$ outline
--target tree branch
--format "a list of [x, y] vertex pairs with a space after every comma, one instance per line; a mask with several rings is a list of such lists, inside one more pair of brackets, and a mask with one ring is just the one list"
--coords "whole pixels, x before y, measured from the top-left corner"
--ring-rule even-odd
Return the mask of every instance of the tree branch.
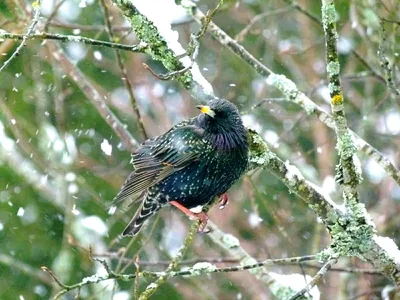
[[185, 254], [188, 248], [191, 244], [199, 228], [201, 223], [200, 221], [195, 221], [192, 225], [182, 245], [177, 254], [172, 261], [166, 270], [163, 275], [159, 276], [156, 281], [147, 286], [146, 290], [140, 295], [139, 300], [145, 300], [149, 298], [168, 278], [178, 266], [179, 263]]
[[39, 20], [40, 14], [40, 6], [41, 0], [37, 0], [31, 4], [35, 12], [33, 19], [29, 27], [28, 28], [27, 32], [24, 36], [21, 43], [9, 58], [9, 59], [4, 62], [3, 66], [0, 67], [0, 73], [10, 64], [13, 59], [19, 55], [22, 49], [26, 44], [28, 38], [34, 31], [37, 24]]
[[[130, 22], [139, 40], [147, 45], [146, 53], [150, 55], [154, 60], [161, 61], [166, 69], [170, 72], [179, 71], [189, 67], [185, 73], [175, 76], [176, 80], [182, 84], [194, 97], [202, 101], [207, 101], [215, 97], [213, 94], [213, 88], [203, 76], [196, 62], [192, 62], [188, 54], [178, 41], [177, 36], [172, 33], [171, 25], [164, 22], [155, 16], [144, 15], [140, 13], [139, 9], [134, 6], [130, 0], [112, 0], [122, 11], [124, 15]], [[142, 5], [139, 0], [137, 5]]]
[[[123, 81], [131, 101], [131, 104], [137, 120], [140, 134], [145, 141], [148, 138], [143, 122], [139, 108], [135, 97], [133, 93], [133, 87], [128, 75], [127, 71], [124, 65], [119, 51], [115, 49], [115, 55], [121, 72], [123, 77]], [[114, 35], [112, 31], [112, 27], [111, 23], [108, 9], [105, 0], [100, 1], [102, 7], [107, 30], [106, 30], [111, 40], [114, 40]]]
[[346, 205], [350, 202], [359, 203], [359, 197], [356, 186], [361, 183], [362, 177], [361, 163], [356, 155], [356, 148], [354, 144], [352, 136], [348, 129], [345, 114], [343, 93], [341, 88], [339, 76], [340, 70], [340, 66], [336, 46], [338, 35], [336, 28], [336, 12], [333, 0], [322, 0], [322, 15], [326, 44], [326, 54], [327, 64], [326, 68], [328, 77], [331, 100], [331, 106], [336, 135], [337, 135], [337, 147], [340, 158], [340, 162], [337, 167], [339, 180], [344, 186], [344, 190], [343, 195]]
[[55, 33], [42, 32], [29, 35], [25, 34], [16, 34], [7, 32], [3, 30], [0, 30], [0, 39], [6, 39], [21, 40], [28, 39], [37, 40], [55, 40], [65, 42], [73, 42], [85, 44], [90, 45], [110, 48], [122, 50], [137, 53], [144, 53], [147, 47], [145, 44], [133, 45], [128, 45], [110, 42], [93, 39], [81, 36], [71, 35], [66, 35]]
[[[292, 102], [302, 107], [308, 115], [317, 115], [321, 121], [329, 127], [334, 129], [334, 122], [332, 117], [297, 88], [296, 84], [284, 75], [275, 73], [264, 65], [253, 56], [242, 46], [229, 36], [212, 21], [206, 30], [218, 41], [239, 57], [250, 66], [258, 73], [266, 78], [267, 83], [273, 86], [283, 93], [287, 100]], [[400, 171], [386, 158], [377, 150], [353, 132], [350, 131], [355, 141], [356, 146], [368, 156], [374, 160], [400, 185]], [[194, 19], [200, 24], [204, 23], [205, 16], [192, 1], [187, 0], [180, 3]]]
[[337, 263], [337, 258], [332, 258], [326, 262], [318, 272], [313, 278], [310, 283], [307, 284], [305, 288], [298, 292], [290, 298], [290, 300], [294, 300], [299, 299], [307, 293], [315, 286], [319, 283], [331, 268], [333, 264]]
[[[182, 246], [178, 253], [178, 254], [170, 264], [166, 271], [156, 272], [158, 271], [152, 272], [143, 270], [130, 274], [119, 274], [112, 271], [105, 261], [96, 260], [101, 263], [107, 271], [107, 274], [103, 275], [97, 275], [97, 274], [84, 278], [81, 282], [71, 285], [64, 285], [51, 270], [46, 267], [42, 267], [42, 270], [49, 274], [52, 279], [63, 289], [55, 295], [54, 299], [58, 299], [70, 291], [82, 288], [84, 286], [91, 284], [114, 279], [124, 281], [129, 281], [137, 279], [138, 277], [153, 278], [158, 278], [155, 282], [149, 285], [145, 292], [140, 295], [139, 299], [146, 299], [155, 292], [157, 288], [169, 278], [175, 277], [188, 276], [192, 277], [217, 273], [222, 273], [239, 272], [248, 270], [252, 270], [252, 273], [259, 273], [258, 269], [274, 265], [286, 265], [299, 264], [308, 261], [316, 260], [316, 256], [312, 255], [279, 259], [267, 259], [259, 262], [255, 261], [245, 263], [244, 259], [241, 265], [219, 268], [208, 262], [199, 262], [188, 268], [176, 271], [174, 271], [187, 248], [191, 242], [187, 239]], [[190, 231], [193, 238], [198, 229], [198, 222], [193, 223]], [[272, 280], [269, 284], [273, 284]]]

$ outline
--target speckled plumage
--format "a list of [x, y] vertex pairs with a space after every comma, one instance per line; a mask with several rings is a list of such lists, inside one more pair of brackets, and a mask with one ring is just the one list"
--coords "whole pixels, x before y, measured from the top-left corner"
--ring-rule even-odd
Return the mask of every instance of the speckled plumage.
[[208, 103], [214, 115], [202, 114], [194, 118], [181, 122], [162, 135], [144, 142], [132, 156], [132, 162], [135, 169], [128, 177], [114, 201], [115, 204], [127, 198], [136, 197], [143, 198], [143, 203], [141, 207], [124, 231], [122, 235], [135, 235], [140, 229], [144, 221], [170, 201], [175, 201], [187, 208], [192, 208], [206, 205], [217, 196], [226, 192], [231, 186], [246, 171], [248, 159], [248, 151], [247, 134], [236, 107], [228, 101], [220, 99], [216, 99]]

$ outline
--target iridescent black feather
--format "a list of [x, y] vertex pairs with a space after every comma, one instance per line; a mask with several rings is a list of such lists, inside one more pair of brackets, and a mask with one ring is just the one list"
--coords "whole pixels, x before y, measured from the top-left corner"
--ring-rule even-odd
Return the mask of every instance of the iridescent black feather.
[[227, 100], [215, 99], [208, 104], [211, 110], [216, 114], [213, 116], [202, 114], [194, 118], [181, 122], [162, 135], [144, 142], [132, 156], [132, 162], [135, 169], [128, 177], [114, 201], [115, 204], [127, 198], [133, 198], [143, 196], [143, 204], [124, 231], [122, 235], [135, 235], [140, 229], [144, 221], [170, 201], [176, 201], [188, 208], [206, 205], [218, 195], [225, 193], [231, 186], [246, 171], [248, 160], [248, 150], [247, 133], [243, 125], [237, 108]]

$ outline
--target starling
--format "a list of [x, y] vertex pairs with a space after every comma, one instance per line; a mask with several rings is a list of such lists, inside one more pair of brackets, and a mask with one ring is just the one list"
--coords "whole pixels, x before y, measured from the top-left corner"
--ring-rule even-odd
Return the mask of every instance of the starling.
[[203, 113], [198, 116], [177, 124], [164, 134], [146, 141], [133, 153], [131, 161], [135, 170], [130, 174], [114, 200], [115, 204], [127, 198], [142, 199], [142, 205], [123, 232], [123, 236], [136, 235], [146, 220], [168, 203], [178, 208], [191, 217], [202, 221], [200, 231], [204, 230], [208, 217], [201, 209], [219, 196], [224, 205], [227, 201], [225, 193], [240, 176], [246, 171], [248, 163], [248, 149], [247, 132], [243, 124], [236, 106], [228, 101], [221, 99], [214, 99], [206, 106], [200, 105], [196, 107]]

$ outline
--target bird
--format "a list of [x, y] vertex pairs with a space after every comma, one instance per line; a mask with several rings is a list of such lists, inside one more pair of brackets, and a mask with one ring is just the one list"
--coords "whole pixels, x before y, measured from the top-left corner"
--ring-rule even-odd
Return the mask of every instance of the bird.
[[203, 208], [219, 197], [223, 207], [228, 200], [226, 192], [245, 172], [248, 166], [248, 136], [237, 108], [233, 103], [221, 98], [216, 98], [203, 105], [196, 105], [201, 113], [197, 116], [178, 123], [165, 133], [161, 135], [147, 140], [140, 145], [132, 155], [133, 172], [129, 175], [113, 201], [113, 206], [127, 198], [143, 202], [140, 207], [123, 232], [121, 236], [134, 236], [139, 232], [144, 222], [162, 208], [168, 204], [175, 206], [191, 218], [200, 221], [199, 231], [203, 232], [209, 218]]

